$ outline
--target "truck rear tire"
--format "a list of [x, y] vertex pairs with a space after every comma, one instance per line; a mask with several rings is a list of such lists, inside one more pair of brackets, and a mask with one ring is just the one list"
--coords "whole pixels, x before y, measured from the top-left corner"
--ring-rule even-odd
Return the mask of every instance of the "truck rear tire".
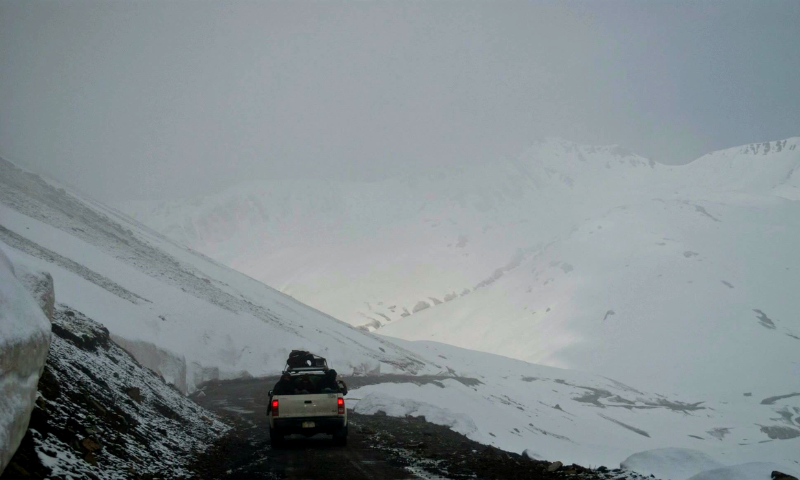
[[270, 444], [273, 449], [280, 448], [283, 446], [285, 438], [283, 434], [279, 432], [276, 428], [269, 428], [270, 438]]
[[334, 445], [338, 446], [342, 446], [342, 447], [347, 445], [348, 427], [344, 427], [333, 434], [333, 441]]

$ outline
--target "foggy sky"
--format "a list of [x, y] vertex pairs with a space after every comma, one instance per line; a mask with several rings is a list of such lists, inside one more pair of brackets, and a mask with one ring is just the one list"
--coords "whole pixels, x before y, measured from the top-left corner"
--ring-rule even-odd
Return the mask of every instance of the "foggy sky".
[[0, 156], [64, 181], [106, 200], [168, 198], [208, 193], [246, 179], [314, 176], [370, 180], [452, 164], [515, 156], [537, 139], [553, 135], [589, 144], [620, 144], [663, 163], [684, 163], [717, 148], [800, 135], [800, 1], [737, 2], [600, 1], [583, 3], [434, 1], [380, 2], [294, 2], [108, 1], [104, 2], [0, 0]]

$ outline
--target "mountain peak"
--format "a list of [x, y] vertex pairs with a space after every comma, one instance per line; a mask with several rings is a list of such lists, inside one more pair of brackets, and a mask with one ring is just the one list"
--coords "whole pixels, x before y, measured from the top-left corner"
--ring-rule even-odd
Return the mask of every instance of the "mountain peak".
[[620, 158], [634, 157], [639, 158], [644, 158], [624, 146], [616, 144], [604, 145], [594, 145], [584, 144], [559, 137], [545, 137], [544, 139], [537, 142], [532, 146], [531, 150], [536, 150], [553, 152], [576, 153], [580, 153], [584, 155], [605, 154]]
[[536, 142], [522, 154], [521, 159], [548, 164], [553, 168], [558, 168], [566, 164], [574, 165], [574, 168], [584, 169], [584, 165], [596, 165], [592, 168], [614, 169], [621, 165], [636, 167], [643, 166], [655, 168], [656, 162], [641, 156], [629, 149], [617, 144], [605, 145], [589, 145], [576, 142], [559, 137], [548, 137]]
[[794, 151], [800, 154], [800, 137], [791, 137], [787, 139], [748, 144], [712, 152], [710, 155], [735, 156], [744, 155], [759, 156], [763, 156], [785, 152]]

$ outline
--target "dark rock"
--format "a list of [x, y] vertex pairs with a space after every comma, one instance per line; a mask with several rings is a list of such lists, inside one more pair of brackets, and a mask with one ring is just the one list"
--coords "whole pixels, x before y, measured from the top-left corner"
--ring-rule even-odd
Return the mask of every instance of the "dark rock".
[[31, 413], [29, 424], [29, 428], [33, 429], [39, 432], [46, 436], [47, 431], [48, 421], [48, 416], [45, 409], [37, 406]]
[[60, 395], [60, 387], [57, 379], [48, 366], [46, 365], [40, 378], [38, 388], [42, 395], [48, 400], [56, 400]]
[[82, 449], [88, 452], [94, 452], [99, 451], [102, 447], [98, 440], [93, 437], [87, 437], [82, 439], [79, 444]]
[[97, 458], [95, 454], [92, 452], [88, 452], [83, 458], [86, 462], [93, 466], [96, 466], [98, 462], [97, 463]]
[[98, 347], [108, 350], [111, 344], [110, 335], [107, 328], [99, 324], [90, 324], [80, 317], [76, 317], [74, 312], [67, 311], [62, 314], [61, 312], [56, 312], [54, 321], [52, 327], [53, 334], [58, 336], [72, 343], [79, 348], [92, 352], [97, 352]]
[[155, 401], [153, 404], [154, 409], [160, 414], [165, 417], [175, 420], [180, 420], [180, 416], [176, 412], [166, 405], [159, 401]]
[[104, 417], [108, 414], [107, 409], [98, 402], [93, 398], [89, 396], [85, 397], [87, 404], [100, 416]]
[[771, 478], [774, 480], [798, 480], [797, 477], [792, 476], [779, 471], [773, 471], [771, 474]]
[[133, 400], [138, 403], [141, 404], [143, 399], [142, 397], [140, 388], [136, 387], [129, 387], [124, 390], [127, 395]]
[[127, 433], [130, 429], [136, 422], [131, 418], [113, 412], [109, 414], [109, 420], [110, 426], [119, 431], [123, 433]]
[[5, 471], [7, 474], [12, 475], [16, 478], [30, 478], [31, 476], [29, 472], [16, 462], [12, 461], [7, 467]]

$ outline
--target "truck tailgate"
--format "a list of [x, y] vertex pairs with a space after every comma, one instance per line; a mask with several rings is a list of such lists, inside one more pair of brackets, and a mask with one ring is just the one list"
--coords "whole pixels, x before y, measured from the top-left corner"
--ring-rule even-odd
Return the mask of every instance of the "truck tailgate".
[[333, 416], [337, 415], [338, 409], [337, 399], [338, 395], [333, 393], [327, 393], [325, 394], [287, 395], [278, 397], [280, 406], [279, 411], [279, 417], [304, 417]]

